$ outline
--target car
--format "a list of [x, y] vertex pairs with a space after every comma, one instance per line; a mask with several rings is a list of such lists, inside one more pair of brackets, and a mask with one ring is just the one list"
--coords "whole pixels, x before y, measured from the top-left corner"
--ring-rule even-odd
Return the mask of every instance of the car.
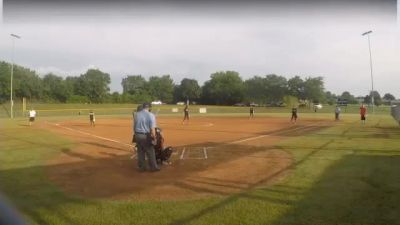
[[164, 104], [159, 100], [155, 101], [152, 101], [151, 104], [154, 105], [159, 105]]
[[316, 104], [313, 106], [317, 109], [322, 109], [323, 108], [322, 104]]
[[176, 105], [185, 105], [185, 102], [177, 102]]
[[260, 105], [255, 103], [250, 103], [249, 106], [256, 107], [258, 107]]
[[242, 107], [247, 105], [243, 103], [242, 103], [237, 103], [233, 105], [235, 106], [239, 106]]

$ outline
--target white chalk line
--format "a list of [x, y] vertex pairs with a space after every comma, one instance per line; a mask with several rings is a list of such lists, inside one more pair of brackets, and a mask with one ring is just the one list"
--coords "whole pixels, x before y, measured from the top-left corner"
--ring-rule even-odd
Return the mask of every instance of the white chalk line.
[[203, 126], [208, 127], [214, 126], [214, 124], [212, 123], [207, 123], [207, 124]]
[[185, 152], [186, 148], [184, 147], [180, 156], [181, 161], [184, 157]]
[[[80, 133], [89, 136], [99, 139], [115, 143], [120, 144], [125, 146], [134, 147], [136, 146], [129, 144], [125, 143], [112, 139], [103, 137], [86, 132], [80, 130], [67, 127], [61, 125], [57, 123], [56, 124], [48, 123], [56, 126], [58, 126], [57, 127], [65, 129], [70, 131]], [[136, 153], [135, 153], [130, 157], [133, 158], [136, 156]]]
[[[204, 157], [191, 157], [189, 156], [185, 157], [186, 149], [186, 147], [184, 147], [180, 156], [180, 160], [189, 159], [199, 159], [201, 160], [208, 159], [207, 149], [210, 148], [212, 147], [203, 147], [203, 153]], [[189, 151], [191, 149], [188, 149], [188, 153]]]
[[[315, 124], [311, 124], [306, 126], [298, 127], [293, 129], [281, 131], [279, 131], [275, 133], [266, 135], [262, 135], [248, 138], [240, 140], [227, 143], [223, 144], [224, 145], [236, 144], [253, 140], [260, 139], [265, 137], [269, 137], [273, 135], [276, 135], [280, 133], [288, 132], [292, 132], [297, 130], [304, 129], [308, 128], [312, 126], [315, 126]], [[189, 157], [191, 158], [186, 157], [185, 159], [208, 159], [207, 148], [214, 148], [212, 147], [203, 147], [203, 150], [204, 158], [198, 158], [200, 157], [194, 158], [196, 157]], [[184, 155], [186, 150], [186, 148], [184, 147], [180, 157], [181, 160], [184, 159]]]
[[225, 144], [235, 144], [249, 141], [262, 138], [270, 136], [271, 135], [262, 135], [254, 137], [253, 137], [240, 140], [227, 143]]
[[[112, 139], [99, 136], [75, 129], [63, 126], [59, 125], [61, 124], [56, 123], [55, 126], [66, 129], [71, 131], [76, 132], [90, 136], [96, 138], [120, 144], [131, 147], [135, 147], [134, 145], [128, 144]], [[227, 143], [224, 145], [235, 144], [245, 142], [262, 138], [272, 136], [270, 135], [259, 135], [261, 136], [257, 136], [244, 139]], [[282, 131], [279, 131], [271, 135], [275, 135], [281, 133], [290, 131], [290, 132], [310, 127], [315, 125], [316, 124], [311, 124], [306, 126], [300, 127], [294, 129]], [[208, 159], [207, 148], [213, 148], [211, 147], [205, 147], [203, 148], [204, 158], [189, 158], [192, 159]], [[180, 156], [180, 160], [184, 159], [184, 155], [186, 150], [186, 148], [184, 147]], [[132, 159], [136, 157], [136, 155], [135, 150], [133, 154], [131, 157]], [[214, 125], [211, 123], [210, 123], [210, 124]]]
[[[205, 127], [210, 127], [214, 126], [214, 124], [209, 122], [205, 124], [196, 125], [195, 123], [195, 125], [191, 124], [192, 128], [194, 125], [194, 127], [198, 126]], [[176, 125], [178, 124], [172, 123], [157, 123], [160, 125]]]
[[203, 150], [204, 154], [204, 158], [207, 159], [208, 159], [207, 150], [206, 149], [208, 148], [204, 147]]
[[279, 131], [275, 133], [266, 135], [262, 135], [248, 138], [240, 140], [227, 143], [225, 144], [227, 145], [231, 144], [235, 144], [245, 142], [262, 138], [271, 136], [272, 135], [276, 135], [280, 133], [296, 131], [297, 130], [307, 128], [313, 126], [315, 126], [315, 124], [311, 124], [309, 125], [308, 125], [292, 129], [289, 130]]

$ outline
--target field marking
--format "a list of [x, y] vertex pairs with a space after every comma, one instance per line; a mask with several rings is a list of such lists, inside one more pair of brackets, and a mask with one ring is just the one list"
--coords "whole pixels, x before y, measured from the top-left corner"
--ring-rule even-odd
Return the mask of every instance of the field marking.
[[212, 123], [208, 123], [205, 125], [202, 126], [209, 127], [214, 126], [214, 124]]
[[271, 136], [269, 135], [259, 135], [261, 136], [257, 136], [244, 139], [240, 140], [227, 143], [225, 144], [235, 144], [244, 142], [253, 140], [258, 139], [265, 137]]
[[[135, 158], [137, 155], [135, 149], [135, 145], [129, 144], [116, 140], [108, 138], [103, 137], [86, 132], [80, 130], [67, 127], [63, 126], [58, 123], [50, 123], [47, 121], [44, 122], [55, 126], [61, 128], [74, 132], [80, 133], [89, 136], [99, 139], [119, 144], [126, 146], [133, 147], [133, 155], [132, 153], [131, 159]], [[317, 124], [310, 124], [308, 125], [288, 130], [280, 131], [277, 132], [272, 134], [264, 135], [257, 136], [244, 139], [223, 144], [224, 145], [235, 144], [245, 142], [262, 138], [267, 137], [281, 133], [287, 132], [291, 132], [302, 129], [310, 127], [315, 125]], [[207, 148], [213, 148], [211, 147], [203, 147], [203, 150], [204, 158], [189, 158], [192, 159], [208, 159]], [[184, 147], [180, 156], [180, 159], [183, 160], [185, 154], [186, 148]], [[215, 124], [209, 123], [213, 125]], [[322, 123], [321, 121], [319, 124]]]
[[[214, 126], [214, 124], [210, 122], [206, 122], [208, 123], [202, 124], [197, 125], [199, 124], [190, 124], [191, 127], [197, 127], [195, 126], [202, 127], [210, 127]], [[158, 125], [168, 125], [166, 126], [171, 125], [177, 125], [177, 123], [167, 123], [159, 122]]]
[[227, 143], [225, 145], [241, 143], [244, 142], [258, 139], [271, 136], [271, 135], [275, 135], [281, 133], [288, 132], [292, 132], [301, 129], [307, 128], [313, 126], [317, 125], [315, 124], [311, 124], [304, 126], [295, 128], [293, 129], [281, 131], [278, 131], [274, 133], [266, 135], [262, 135], [248, 138], [240, 140]]
[[[180, 156], [180, 160], [189, 159], [196, 159], [201, 160], [208, 159], [207, 148], [211, 148], [209, 147], [203, 147], [203, 151], [202, 151], [204, 156], [202, 157], [190, 157], [189, 154], [190, 156], [189, 152], [190, 150], [189, 148], [186, 152], [186, 147], [184, 147]], [[186, 154], [187, 156], [185, 158], [185, 153], [186, 153], [188, 152], [188, 154]]]
[[[123, 143], [123, 142], [108, 138], [103, 137], [86, 132], [79, 130], [63, 126], [57, 123], [56, 124], [50, 123], [46, 121], [46, 123], [48, 123], [57, 127], [65, 129], [70, 131], [80, 133], [89, 136], [99, 139], [115, 143], [120, 144], [126, 146], [132, 147], [134, 148], [136, 146], [129, 144]], [[136, 155], [135, 151], [132, 152], [134, 152], [131, 157], [132, 158], [134, 158]], [[131, 152], [130, 150], [129, 152]]]
[[204, 158], [207, 159], [208, 159], [207, 150], [206, 149], [208, 148], [204, 147], [203, 150], [204, 154]]
[[[275, 135], [286, 132], [292, 132], [297, 130], [301, 130], [301, 129], [305, 130], [310, 127], [317, 125], [315, 124], [311, 124], [307, 125], [291, 129], [282, 131], [277, 131], [277, 132], [265, 135], [261, 135], [247, 138], [222, 144], [223, 147], [225, 145], [236, 144], [253, 140], [260, 139], [265, 137], [269, 137], [273, 135]], [[203, 147], [203, 150], [204, 158], [186, 158], [189, 159], [208, 159], [208, 157], [207, 148], [212, 148], [214, 147]], [[184, 156], [186, 148], [184, 147], [180, 157], [181, 160], [184, 159]], [[318, 124], [322, 123], [321, 121], [320, 123], [316, 123]]]
[[184, 156], [185, 152], [185, 149], [187, 148], [184, 147], [181, 154], [180, 159], [182, 160]]

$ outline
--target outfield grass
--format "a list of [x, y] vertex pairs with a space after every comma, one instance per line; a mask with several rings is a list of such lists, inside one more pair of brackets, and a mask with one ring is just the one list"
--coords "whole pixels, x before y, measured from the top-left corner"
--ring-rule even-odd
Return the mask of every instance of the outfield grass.
[[[49, 132], [19, 125], [27, 121], [0, 119], [0, 137], [1, 141], [0, 160], [0, 188], [33, 224], [78, 224], [86, 225], [97, 224], [197, 224], [201, 225], [218, 224], [269, 224], [273, 225], [302, 224], [347, 225], [386, 224], [400, 224], [400, 148], [400, 129], [395, 121], [388, 116], [382, 115], [369, 116], [366, 126], [360, 124], [357, 115], [343, 114], [343, 120], [332, 127], [315, 133], [300, 137], [288, 137], [285, 141], [276, 143], [276, 147], [288, 152], [294, 157], [294, 163], [290, 168], [290, 175], [273, 186], [261, 188], [251, 188], [245, 192], [227, 197], [180, 201], [143, 201], [139, 202], [83, 199], [65, 194], [47, 180], [44, 171], [48, 166], [46, 160], [71, 147], [75, 144]], [[331, 118], [329, 114], [310, 114], [310, 118], [315, 116]]]
[[[132, 112], [137, 108], [137, 104], [41, 104], [35, 103], [37, 104], [28, 104], [27, 109], [33, 108], [38, 112], [38, 117], [61, 116], [87, 116], [90, 110], [94, 110], [96, 115], [123, 115], [127, 116], [132, 115]], [[210, 114], [228, 114], [226, 113], [235, 114], [249, 114], [249, 107], [221, 106], [190, 105], [190, 113], [193, 115], [199, 114], [199, 108], [207, 108], [207, 113]], [[174, 105], [154, 105], [152, 111], [160, 115], [181, 115], [183, 110], [184, 106]], [[255, 107], [255, 114], [276, 113], [282, 113], [291, 114], [291, 108], [283, 107]], [[322, 109], [320, 109], [315, 113], [313, 108], [305, 107], [300, 107], [298, 110], [299, 114], [310, 114], [327, 113], [334, 114], [335, 109], [335, 105], [324, 105]], [[359, 105], [349, 105], [346, 107], [341, 107], [342, 111], [342, 114], [359, 114]], [[380, 106], [375, 108], [375, 114], [380, 115], [385, 115], [390, 114], [390, 106]], [[9, 117], [10, 106], [6, 104], [2, 104], [0, 108], [0, 118], [5, 118]], [[14, 114], [16, 118], [21, 118], [27, 115], [27, 112], [23, 113], [21, 104], [15, 104], [14, 109]], [[178, 108], [179, 112], [177, 113], [172, 112], [172, 108]], [[368, 113], [372, 113], [370, 108]]]

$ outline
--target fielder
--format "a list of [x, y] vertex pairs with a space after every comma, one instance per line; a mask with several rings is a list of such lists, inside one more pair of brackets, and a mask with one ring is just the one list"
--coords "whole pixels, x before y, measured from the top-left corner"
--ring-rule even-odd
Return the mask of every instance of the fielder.
[[254, 116], [254, 111], [255, 113], [253, 106], [251, 106], [250, 109], [250, 118], [253, 118]]
[[361, 123], [364, 124], [365, 124], [367, 111], [366, 107], [365, 107], [363, 103], [360, 108]]
[[182, 122], [182, 124], [184, 124], [186, 120], [188, 124], [189, 122], [189, 109], [187, 103], [186, 105], [183, 111], [184, 111], [184, 118]]
[[92, 109], [89, 113], [89, 115], [90, 125], [94, 127], [95, 125], [95, 115]]
[[295, 107], [293, 107], [292, 110], [291, 122], [294, 123], [298, 122], [297, 121], [298, 116], [297, 113], [297, 108]]
[[32, 124], [35, 120], [36, 115], [36, 111], [33, 109], [32, 108], [29, 112], [29, 126], [33, 125]]

